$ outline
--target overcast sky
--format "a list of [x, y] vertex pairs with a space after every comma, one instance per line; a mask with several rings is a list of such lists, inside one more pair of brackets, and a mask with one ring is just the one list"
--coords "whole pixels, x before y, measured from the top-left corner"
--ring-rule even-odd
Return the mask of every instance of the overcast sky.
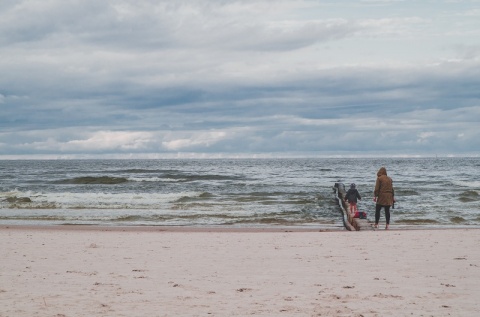
[[392, 155], [480, 155], [480, 0], [363, 0], [355, 1], [167, 0], [163, 1], [135, 0], [0, 0], [0, 158], [34, 157], [219, 157], [344, 155], [349, 156]]

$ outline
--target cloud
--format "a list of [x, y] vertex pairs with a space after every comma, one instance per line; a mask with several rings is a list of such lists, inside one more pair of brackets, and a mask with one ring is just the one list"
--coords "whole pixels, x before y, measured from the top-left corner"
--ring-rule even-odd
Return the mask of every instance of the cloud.
[[124, 1], [113, 3], [109, 1], [49, 1], [41, 4], [28, 2], [22, 2], [5, 7], [1, 25], [3, 32], [2, 41], [6, 44], [22, 44], [31, 47], [43, 43], [59, 48], [69, 45], [78, 45], [92, 49], [120, 49], [132, 52], [143, 52], [152, 50], [191, 49], [204, 49], [213, 48], [219, 50], [243, 49], [252, 50], [291, 50], [318, 42], [349, 35], [355, 33], [357, 27], [344, 19], [304, 20], [276, 19], [277, 15], [286, 15], [293, 6], [287, 1], [277, 1], [274, 6], [270, 1], [247, 2], [239, 1], [176, 1]]
[[87, 152], [100, 150], [104, 151], [117, 150], [125, 150], [132, 151], [145, 149], [148, 144], [152, 142], [152, 134], [148, 132], [141, 132], [137, 131], [135, 132], [113, 131], [99, 131], [84, 140], [70, 140], [60, 145], [60, 149], [67, 152], [74, 151], [87, 151]]
[[480, 62], [476, 37], [479, 27], [474, 6], [468, 2], [453, 4], [438, 2], [436, 6], [400, 1], [325, 2], [311, 1], [125, 1], [7, 1], [0, 2], [0, 108], [0, 155], [19, 155], [158, 154], [193, 153], [199, 154], [240, 153], [379, 153], [480, 152], [479, 135], [475, 127], [479, 117]]
[[184, 137], [179, 137], [178, 133], [173, 135], [170, 133], [166, 136], [162, 142], [162, 146], [167, 150], [171, 150], [176, 151], [187, 149], [188, 150], [193, 150], [196, 148], [207, 148], [223, 140], [227, 137], [227, 132], [223, 131], [204, 131], [202, 132], [198, 132], [182, 133]]

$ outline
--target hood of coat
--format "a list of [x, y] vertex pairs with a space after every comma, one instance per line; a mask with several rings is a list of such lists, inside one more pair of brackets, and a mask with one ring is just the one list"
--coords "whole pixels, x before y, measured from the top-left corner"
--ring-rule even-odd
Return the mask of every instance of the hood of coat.
[[383, 175], [387, 175], [387, 172], [385, 167], [381, 167], [377, 173], [377, 177], [379, 177]]

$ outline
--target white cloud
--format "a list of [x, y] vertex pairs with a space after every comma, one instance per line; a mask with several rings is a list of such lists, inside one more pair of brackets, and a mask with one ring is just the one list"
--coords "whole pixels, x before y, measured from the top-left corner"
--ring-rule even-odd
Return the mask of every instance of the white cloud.
[[426, 142], [428, 139], [434, 137], [436, 134], [433, 132], [421, 132], [418, 136], [417, 142], [422, 143]]
[[170, 133], [164, 137], [164, 140], [162, 141], [162, 145], [165, 149], [174, 151], [189, 150], [196, 147], [208, 148], [220, 141], [225, 140], [228, 136], [226, 132], [222, 131], [195, 131], [187, 133], [180, 133], [187, 136], [181, 137], [176, 133]]
[[26, 143], [21, 146], [25, 147], [30, 147], [34, 149], [49, 152], [59, 151], [60, 153], [105, 152], [114, 150], [123, 151], [139, 151], [143, 150], [152, 142], [153, 135], [148, 132], [138, 132], [106, 131], [98, 131], [88, 134], [90, 135], [83, 139], [78, 139], [75, 137], [71, 140], [64, 141], [59, 139], [54, 136], [47, 137], [46, 141], [36, 141], [30, 144]]

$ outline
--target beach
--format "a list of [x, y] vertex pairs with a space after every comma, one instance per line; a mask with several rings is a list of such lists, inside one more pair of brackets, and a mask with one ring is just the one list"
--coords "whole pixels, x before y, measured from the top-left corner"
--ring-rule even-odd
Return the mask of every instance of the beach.
[[480, 247], [480, 229], [385, 230], [353, 232], [346, 231], [292, 230], [287, 228], [258, 229], [138, 227], [52, 226], [0, 226], [0, 317], [37, 316], [284, 316], [477, 316], [480, 312]]

